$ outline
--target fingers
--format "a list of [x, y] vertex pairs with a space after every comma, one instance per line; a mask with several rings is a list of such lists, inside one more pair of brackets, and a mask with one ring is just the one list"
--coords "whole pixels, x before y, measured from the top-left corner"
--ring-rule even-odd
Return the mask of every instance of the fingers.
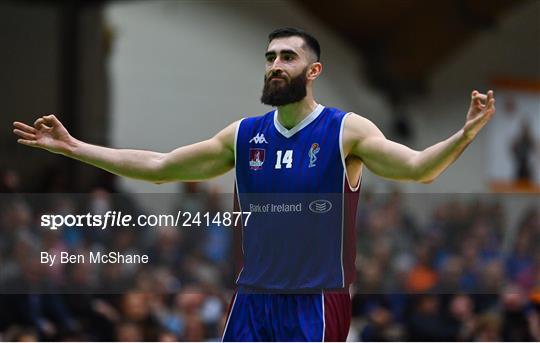
[[491, 116], [494, 112], [495, 114], [495, 99], [490, 99], [486, 107], [486, 112]]
[[478, 91], [474, 90], [473, 91], [471, 94], [471, 102], [470, 106], [473, 107], [475, 107], [479, 105], [479, 101], [480, 101], [479, 97], [480, 93]]
[[39, 130], [44, 124], [44, 122], [43, 117], [41, 117], [37, 119], [34, 123], [34, 125], [35, 129]]
[[46, 126], [45, 120], [42, 118], [40, 118], [36, 120], [34, 124], [35, 129], [39, 130], [44, 129], [49, 129], [53, 128], [47, 125]]
[[59, 120], [55, 117], [57, 116], [50, 114], [52, 115], [49, 115], [42, 117], [44, 119], [44, 123], [49, 126], [54, 127], [52, 126], [57, 126], [61, 124]]
[[17, 142], [21, 144], [33, 147], [35, 147], [37, 146], [37, 142], [34, 140], [18, 139]]
[[493, 91], [491, 90], [489, 90], [487, 94], [487, 102], [489, 103], [490, 100], [493, 99], [494, 95]]
[[37, 135], [38, 135], [43, 133], [42, 129], [51, 130], [53, 127], [61, 125], [60, 121], [53, 115], [48, 115], [38, 118], [34, 123], [34, 127], [17, 121], [13, 122], [13, 133], [20, 137], [17, 142], [21, 144], [33, 147], [42, 147], [37, 140]]
[[477, 91], [473, 91], [471, 100], [474, 105], [479, 106], [477, 105], [482, 105], [487, 99], [487, 95], [480, 93]]
[[472, 105], [481, 106], [488, 106], [490, 102], [493, 98], [494, 101], [494, 94], [492, 90], [489, 90], [486, 95], [478, 92], [478, 91], [474, 90], [471, 95], [471, 103]]
[[14, 126], [13, 133], [20, 137], [17, 142], [21, 144], [33, 147], [37, 147], [38, 145], [36, 137], [37, 130], [29, 125], [19, 122], [14, 122], [13, 125]]
[[25, 139], [30, 140], [36, 140], [36, 138], [35, 134], [24, 131], [19, 129], [15, 129], [14, 128], [13, 133]]
[[470, 125], [474, 127], [475, 126], [483, 127], [493, 116], [495, 112], [495, 99], [493, 98], [493, 94], [491, 91], [491, 95], [489, 100], [487, 104], [479, 113], [480, 115], [476, 116], [475, 118], [471, 120]]
[[495, 110], [495, 103], [494, 92], [491, 90], [489, 90], [487, 94], [486, 104], [486, 108], [489, 112], [493, 113]]
[[60, 124], [59, 120], [53, 115], [46, 115], [48, 116], [43, 116], [37, 119], [34, 123], [34, 127], [39, 130], [40, 129], [44, 127], [45, 128], [49, 128], [49, 129]]
[[37, 131], [35, 128], [26, 124], [19, 122], [18, 123], [17, 121], [13, 123], [13, 126], [17, 129], [27, 132], [32, 133], [36, 133]]

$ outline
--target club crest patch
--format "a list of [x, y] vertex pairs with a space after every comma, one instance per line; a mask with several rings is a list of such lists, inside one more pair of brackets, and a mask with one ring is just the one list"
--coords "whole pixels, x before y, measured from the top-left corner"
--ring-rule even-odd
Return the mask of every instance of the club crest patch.
[[257, 148], [250, 148], [249, 153], [249, 166], [251, 170], [261, 170], [265, 159], [265, 149]]

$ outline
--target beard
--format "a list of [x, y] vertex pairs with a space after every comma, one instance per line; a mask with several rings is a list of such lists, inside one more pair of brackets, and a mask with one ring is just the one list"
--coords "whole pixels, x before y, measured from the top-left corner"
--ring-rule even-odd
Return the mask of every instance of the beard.
[[306, 84], [307, 86], [307, 76], [306, 78], [307, 68], [306, 68], [297, 76], [288, 80], [282, 79], [282, 81], [272, 81], [271, 77], [281, 76], [273, 74], [268, 77], [265, 75], [264, 81], [264, 85], [261, 98], [260, 100], [262, 104], [273, 106], [281, 106], [300, 101], [306, 97], [307, 93]]

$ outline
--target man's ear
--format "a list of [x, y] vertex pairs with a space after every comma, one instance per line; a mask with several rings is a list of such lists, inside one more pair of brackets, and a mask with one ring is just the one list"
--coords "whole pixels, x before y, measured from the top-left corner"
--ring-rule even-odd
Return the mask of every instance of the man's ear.
[[319, 62], [315, 62], [311, 64], [308, 70], [307, 77], [308, 80], [314, 80], [321, 74], [322, 70], [322, 64]]

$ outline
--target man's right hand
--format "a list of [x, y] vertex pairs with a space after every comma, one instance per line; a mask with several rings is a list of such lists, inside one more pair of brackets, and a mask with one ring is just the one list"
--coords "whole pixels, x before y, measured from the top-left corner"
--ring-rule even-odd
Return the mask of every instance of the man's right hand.
[[55, 153], [67, 155], [72, 149], [75, 141], [62, 124], [54, 115], [49, 115], [38, 118], [35, 122], [33, 127], [20, 122], [14, 122], [13, 125], [14, 129], [13, 132], [20, 137], [17, 141], [18, 143], [33, 147], [41, 148], [49, 151]]
[[201, 142], [181, 147], [167, 153], [129, 149], [115, 149], [89, 144], [72, 137], [58, 119], [53, 114], [37, 119], [33, 127], [20, 122], [14, 122], [14, 133], [19, 136], [18, 143], [47, 150], [51, 152], [61, 154], [121, 176], [157, 183], [176, 181], [200, 181], [221, 175], [234, 167], [235, 163], [235, 135], [240, 121], [231, 124], [213, 137]]

